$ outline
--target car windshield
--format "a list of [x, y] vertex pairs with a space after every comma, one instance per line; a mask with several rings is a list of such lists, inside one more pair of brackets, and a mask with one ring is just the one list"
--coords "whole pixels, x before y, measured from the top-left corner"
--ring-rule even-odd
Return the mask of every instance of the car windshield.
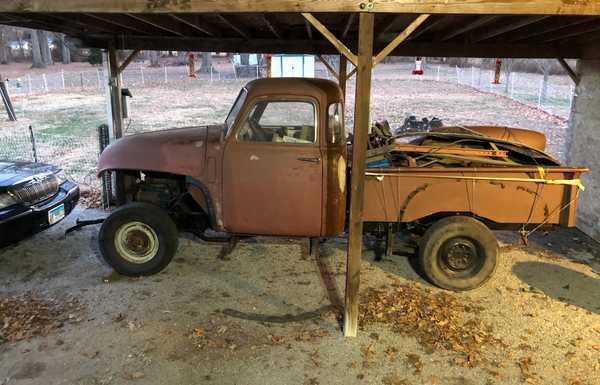
[[246, 88], [243, 88], [240, 92], [227, 117], [225, 123], [225, 137], [233, 126], [240, 111], [245, 102], [247, 94], [248, 93]]

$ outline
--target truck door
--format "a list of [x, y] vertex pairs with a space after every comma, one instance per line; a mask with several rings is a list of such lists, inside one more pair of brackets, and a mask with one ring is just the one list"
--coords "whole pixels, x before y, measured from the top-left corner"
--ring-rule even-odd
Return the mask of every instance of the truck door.
[[323, 166], [323, 159], [319, 146], [317, 102], [311, 99], [277, 98], [270, 97], [266, 99], [257, 99], [238, 123], [228, 139], [223, 159], [223, 208], [226, 230], [236, 233], [271, 235], [316, 236], [321, 235]]

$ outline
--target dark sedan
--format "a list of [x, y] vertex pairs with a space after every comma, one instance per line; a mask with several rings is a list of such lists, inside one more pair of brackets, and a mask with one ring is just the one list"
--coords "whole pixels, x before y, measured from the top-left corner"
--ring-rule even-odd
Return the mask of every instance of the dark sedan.
[[48, 164], [24, 162], [0, 161], [0, 247], [16, 242], [28, 236], [43, 230], [59, 222], [71, 212], [79, 200], [79, 189], [78, 185], [67, 179], [62, 171], [58, 168]]

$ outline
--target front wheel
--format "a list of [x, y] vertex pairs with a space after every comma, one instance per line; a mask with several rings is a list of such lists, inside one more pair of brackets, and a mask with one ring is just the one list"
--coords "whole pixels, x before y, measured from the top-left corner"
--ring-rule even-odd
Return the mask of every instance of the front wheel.
[[435, 223], [427, 230], [420, 243], [419, 250], [419, 262], [422, 269], [429, 280], [436, 285], [445, 289], [456, 291], [462, 291], [477, 288], [486, 282], [492, 275], [496, 268], [498, 260], [498, 245], [494, 234], [481, 221], [465, 216], [455, 216], [442, 219]]
[[110, 215], [102, 224], [99, 235], [99, 244], [102, 258], [120, 274], [128, 276], [137, 276], [157, 274], [169, 264], [177, 250], [178, 244], [178, 233], [176, 225], [165, 211], [155, 206], [144, 203], [132, 203], [119, 208]]

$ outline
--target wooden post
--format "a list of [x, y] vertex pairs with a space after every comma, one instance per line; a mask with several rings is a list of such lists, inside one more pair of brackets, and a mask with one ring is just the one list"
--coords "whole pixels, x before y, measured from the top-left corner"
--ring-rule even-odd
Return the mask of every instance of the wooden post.
[[117, 55], [117, 51], [114, 47], [110, 47], [108, 51], [109, 86], [112, 121], [112, 137], [116, 139], [122, 137], [123, 121], [122, 113], [121, 80]]
[[371, 85], [371, 76], [373, 61], [374, 13], [360, 13], [359, 34], [355, 104], [354, 134], [351, 184], [350, 197], [349, 239], [348, 243], [344, 323], [344, 335], [348, 337], [356, 337], [358, 326], [358, 295], [359, 291], [363, 228], [362, 216], [363, 212], [364, 183], [365, 177], [365, 162], [369, 121], [369, 116]]
[[344, 101], [346, 100], [347, 74], [347, 58], [343, 55], [339, 55], [339, 68], [338, 72], [339, 78], [339, 85], [342, 90]]

